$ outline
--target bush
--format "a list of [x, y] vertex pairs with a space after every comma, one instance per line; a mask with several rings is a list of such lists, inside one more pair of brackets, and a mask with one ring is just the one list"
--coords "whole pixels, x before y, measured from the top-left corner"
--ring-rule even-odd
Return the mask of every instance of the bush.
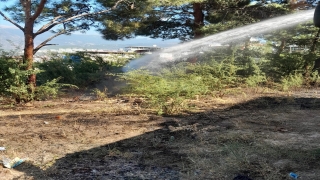
[[41, 63], [37, 63], [37, 67], [43, 71], [37, 75], [37, 84], [42, 84], [49, 80], [50, 81], [59, 77], [61, 77], [60, 83], [73, 84], [80, 87], [86, 87], [90, 85], [94, 84], [98, 82], [102, 79], [104, 75], [106, 70], [111, 70], [120, 66], [121, 64], [126, 62], [121, 58], [117, 59], [117, 61], [110, 62], [108, 61], [104, 61], [101, 57], [97, 56], [93, 57], [82, 53], [75, 54], [68, 54], [62, 58], [58, 58], [52, 57], [52, 60]]
[[37, 67], [43, 71], [37, 75], [37, 83], [40, 85], [57, 78], [61, 78], [60, 81], [62, 83], [69, 84], [73, 84], [80, 87], [85, 87], [91, 84], [100, 80], [102, 76], [102, 70], [98, 62], [90, 60], [86, 58], [78, 62], [77, 61], [73, 61], [67, 56], [60, 59], [55, 59], [41, 63], [37, 63]]
[[149, 107], [156, 109], [159, 114], [175, 114], [187, 108], [186, 99], [191, 99], [198, 95], [211, 95], [212, 91], [218, 91], [227, 87], [236, 86], [237, 83], [235, 74], [232, 65], [222, 62], [220, 63], [212, 61], [210, 66], [208, 63], [200, 64], [196, 64], [180, 63], [170, 68], [163, 69], [155, 75], [154, 73], [144, 70], [138, 70], [129, 72], [123, 75], [122, 79], [128, 83], [127, 92], [136, 94], [147, 98]]
[[267, 77], [264, 75], [252, 75], [245, 79], [245, 81], [249, 88], [250, 87], [255, 87], [263, 85], [267, 80]]
[[76, 78], [74, 73], [72, 70], [72, 62], [60, 59], [55, 59], [53, 60], [41, 63], [35, 63], [36, 67], [42, 70], [37, 76], [37, 85], [40, 85], [52, 80], [60, 77], [60, 82], [63, 83], [67, 83], [72, 84], [75, 82]]
[[13, 68], [9, 67], [8, 70], [8, 71], [11, 76], [9, 80], [9, 87], [5, 89], [4, 93], [13, 97], [18, 103], [23, 102], [28, 102], [36, 98], [34, 92], [30, 92], [30, 86], [27, 82], [28, 77], [32, 74], [36, 74], [40, 72], [39, 70], [23, 70], [20, 68]]
[[5, 94], [6, 90], [10, 88], [10, 87], [14, 82], [16, 80], [12, 79], [14, 78], [14, 75], [10, 72], [9, 68], [16, 69], [21, 69], [20, 64], [21, 63], [19, 63], [13, 59], [8, 57], [5, 55], [1, 55], [0, 58], [0, 65], [1, 63], [0, 70], [0, 92], [2, 95]]
[[62, 78], [57, 78], [50, 81], [48, 81], [40, 86], [36, 88], [35, 94], [35, 98], [38, 100], [45, 100], [51, 98], [56, 98], [58, 94], [63, 87], [72, 88], [78, 88], [77, 86], [69, 84], [59, 83], [57, 82]]
[[6, 61], [12, 63], [3, 64], [6, 66], [2, 66], [1, 71], [2, 77], [1, 75], [0, 84], [1, 88], [0, 90], [0, 94], [3, 96], [9, 97], [13, 99], [18, 103], [23, 102], [28, 102], [37, 99], [41, 100], [49, 98], [56, 97], [59, 91], [63, 87], [76, 87], [68, 84], [57, 83], [59, 79], [54, 79], [36, 87], [34, 92], [30, 92], [30, 88], [27, 82], [28, 76], [32, 74], [38, 74], [41, 70], [23, 70], [24, 66], [14, 61]]
[[59, 91], [63, 87], [76, 87], [68, 84], [58, 83], [59, 79], [54, 79], [50, 81], [47, 81], [37, 86], [34, 92], [30, 92], [30, 88], [27, 82], [29, 75], [34, 74], [38, 74], [42, 72], [40, 69], [29, 70], [25, 70], [26, 66], [21, 61], [13, 59], [5, 54], [0, 55], [0, 95], [14, 99], [17, 103], [24, 102], [28, 102], [35, 99], [45, 99], [49, 98], [56, 97]]
[[294, 88], [299, 88], [303, 85], [304, 79], [303, 75], [298, 73], [296, 74], [291, 74], [287, 76], [282, 78], [281, 81], [281, 90], [286, 91], [287, 91]]
[[11, 97], [17, 101], [18, 102], [25, 101], [29, 101], [33, 99], [34, 98], [34, 94], [30, 94], [28, 90], [30, 88], [29, 87], [26, 83], [29, 75], [34, 74], [32, 73], [37, 73], [40, 71], [34, 70], [25, 70], [26, 65], [24, 65], [19, 61], [12, 58], [11, 58], [5, 54], [3, 54], [0, 58], [0, 95], [4, 96]]
[[281, 80], [282, 77], [286, 77], [287, 76], [296, 74], [297, 72], [299, 73], [303, 73], [304, 71], [304, 66], [306, 59], [305, 60], [305, 55], [300, 53], [290, 53], [285, 54], [280, 54], [278, 57], [277, 55], [273, 55], [270, 60], [270, 64], [269, 71], [265, 73], [274, 78], [276, 80]]

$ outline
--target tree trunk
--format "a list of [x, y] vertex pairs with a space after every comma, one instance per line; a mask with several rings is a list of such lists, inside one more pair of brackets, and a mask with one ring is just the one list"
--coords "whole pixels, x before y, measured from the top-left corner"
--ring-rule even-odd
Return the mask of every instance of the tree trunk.
[[[305, 80], [307, 85], [310, 85], [310, 78], [312, 71], [317, 69], [319, 66], [319, 61], [317, 58], [316, 60], [308, 58], [304, 63], [305, 75]], [[314, 55], [316, 50], [316, 46], [320, 35], [320, 28], [319, 28], [317, 33], [315, 37], [312, 42], [312, 44], [310, 48], [309, 54], [312, 58], [312, 55]], [[314, 64], [313, 69], [312, 66], [311, 68], [312, 64]]]
[[204, 15], [202, 10], [201, 3], [193, 3], [193, 9], [194, 23], [193, 27], [194, 33], [194, 39], [202, 38], [203, 36], [204, 35], [200, 32], [200, 28], [204, 26]]
[[[27, 65], [26, 68], [26, 70], [32, 70], [33, 68], [33, 60], [34, 42], [34, 34], [33, 32], [34, 22], [33, 18], [26, 16], [26, 18], [24, 30], [25, 45], [24, 48], [24, 58], [23, 62]], [[28, 83], [30, 86], [30, 91], [33, 92], [36, 85], [36, 76], [35, 74], [31, 74], [28, 78]]]

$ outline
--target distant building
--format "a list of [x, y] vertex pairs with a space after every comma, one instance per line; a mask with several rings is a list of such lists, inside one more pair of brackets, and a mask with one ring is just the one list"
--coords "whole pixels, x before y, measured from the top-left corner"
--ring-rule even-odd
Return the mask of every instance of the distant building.
[[286, 47], [286, 51], [287, 49], [289, 53], [296, 52], [304, 52], [309, 50], [306, 45], [304, 46], [300, 46], [293, 44], [294, 45], [290, 45]]

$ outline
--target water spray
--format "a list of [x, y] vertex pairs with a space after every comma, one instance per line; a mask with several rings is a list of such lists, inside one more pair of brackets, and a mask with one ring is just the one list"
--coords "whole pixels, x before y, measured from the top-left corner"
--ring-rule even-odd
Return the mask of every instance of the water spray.
[[214, 49], [215, 44], [227, 45], [228, 43], [232, 43], [240, 41], [250, 37], [257, 36], [277, 30], [286, 28], [291, 27], [310, 20], [314, 17], [315, 26], [320, 27], [320, 9], [319, 4], [314, 12], [314, 10], [305, 10], [300, 12], [271, 19], [248, 25], [219, 33], [200, 39], [184, 43], [177, 45], [171, 47], [160, 51], [151, 55], [146, 55], [138, 59], [130, 61], [130, 63], [124, 69], [125, 72], [131, 69], [137, 69], [143, 67], [152, 71], [154, 71], [162, 67], [163, 64], [170, 62], [172, 62], [190, 57], [194, 57], [199, 56], [199, 52], [200, 53], [211, 51]]

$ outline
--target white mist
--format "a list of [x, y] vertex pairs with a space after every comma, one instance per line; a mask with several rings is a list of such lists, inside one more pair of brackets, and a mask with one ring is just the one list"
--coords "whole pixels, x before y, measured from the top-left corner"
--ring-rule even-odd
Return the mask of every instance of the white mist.
[[[142, 67], [152, 70], [159, 68], [161, 68], [161, 64], [173, 61], [180, 59], [182, 55], [186, 52], [190, 52], [193, 54], [212, 50], [212, 44], [226, 44], [232, 42], [236, 42], [254, 36], [258, 36], [279, 29], [284, 29], [313, 19], [314, 10], [305, 10], [300, 12], [271, 19], [252, 24], [237, 28], [222, 32], [200, 39], [176, 45], [158, 52], [151, 55], [146, 55], [138, 59], [130, 61], [124, 69], [125, 72], [131, 69], [138, 69]], [[163, 58], [163, 55], [171, 57]]]

